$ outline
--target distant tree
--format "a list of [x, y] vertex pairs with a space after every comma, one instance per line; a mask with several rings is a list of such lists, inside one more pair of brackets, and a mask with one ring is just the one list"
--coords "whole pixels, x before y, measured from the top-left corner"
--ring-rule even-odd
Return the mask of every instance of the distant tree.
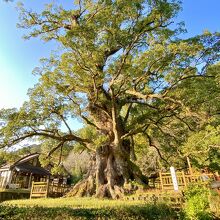
[[208, 167], [212, 170], [220, 170], [219, 162], [220, 158], [220, 141], [219, 136], [220, 114], [220, 73], [220, 63], [214, 64], [216, 65], [211, 65], [207, 70], [207, 75], [215, 77], [207, 78], [206, 80], [186, 81], [185, 89], [190, 93], [188, 94], [194, 94], [187, 97], [187, 101], [191, 106], [195, 112], [200, 112], [200, 120], [196, 129], [192, 127], [185, 140], [179, 147], [180, 158], [185, 162], [188, 155], [194, 167], [200, 168], [204, 167]]
[[191, 161], [195, 167], [200, 168], [208, 167], [210, 170], [215, 171], [220, 171], [220, 126], [216, 127], [209, 125], [204, 129], [198, 132], [194, 132], [188, 139], [188, 140], [184, 146], [183, 152], [184, 152], [186, 156], [190, 157]]
[[[135, 181], [139, 184], [146, 185], [148, 181], [134, 161], [135, 152], [135, 142], [139, 142], [138, 135], [144, 136], [147, 141], [147, 145], [155, 149], [160, 157], [169, 162], [164, 154], [173, 156], [169, 160], [175, 159], [181, 153], [178, 148], [187, 138], [189, 131], [197, 128], [205, 117], [201, 107], [195, 104], [200, 102], [200, 97], [198, 84], [206, 84], [207, 80], [215, 81], [216, 75], [207, 73], [207, 68], [219, 59], [219, 34], [212, 34], [208, 33], [185, 40], [178, 38], [178, 34], [183, 32], [182, 26], [171, 25], [180, 8], [180, 1], [154, 0], [100, 0], [96, 1], [88, 0], [80, 0], [69, 10], [49, 4], [44, 11], [38, 13], [24, 9], [21, 4], [20, 27], [30, 30], [30, 34], [25, 38], [38, 37], [45, 41], [55, 40], [62, 45], [62, 49], [48, 59], [42, 59], [43, 65], [34, 71], [39, 77], [39, 82], [29, 92], [30, 100], [24, 104], [18, 111], [14, 109], [2, 110], [0, 114], [2, 123], [0, 134], [1, 146], [11, 146], [25, 139], [38, 137], [43, 144], [52, 143], [49, 155], [66, 145], [70, 146], [77, 144], [94, 154], [87, 176], [72, 189], [72, 195], [95, 195], [99, 197], [109, 196], [116, 199], [124, 194], [123, 185]], [[74, 132], [69, 123], [71, 118], [77, 118], [88, 126], [79, 132]], [[62, 126], [66, 126], [66, 131], [62, 130]]]
[[33, 153], [40, 153], [40, 145], [32, 145], [24, 147], [23, 147], [19, 149], [11, 150], [13, 149], [1, 149], [0, 152], [0, 165], [2, 165], [6, 163], [13, 163], [25, 156], [26, 156]]

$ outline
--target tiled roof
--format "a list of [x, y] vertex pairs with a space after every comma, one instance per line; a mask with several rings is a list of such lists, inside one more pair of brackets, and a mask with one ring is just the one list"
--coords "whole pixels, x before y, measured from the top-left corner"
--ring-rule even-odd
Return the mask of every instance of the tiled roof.
[[39, 157], [39, 153], [32, 153], [34, 154], [30, 154], [22, 158], [15, 162], [12, 166], [15, 165], [26, 162], [34, 158]]
[[4, 164], [1, 168], [0, 166], [0, 171], [2, 171], [11, 170], [15, 168], [18, 171], [29, 173], [37, 174], [41, 175], [45, 175], [46, 176], [50, 175], [50, 172], [47, 170], [41, 167], [34, 166], [27, 162], [34, 158], [39, 157], [39, 153], [33, 153], [35, 154], [31, 154], [20, 159], [14, 163], [12, 164]]
[[21, 171], [22, 172], [36, 174], [43, 175], [47, 176], [50, 175], [50, 172], [41, 167], [32, 166], [31, 164], [25, 163], [21, 163], [23, 164], [19, 164], [15, 166], [15, 168], [17, 171]]

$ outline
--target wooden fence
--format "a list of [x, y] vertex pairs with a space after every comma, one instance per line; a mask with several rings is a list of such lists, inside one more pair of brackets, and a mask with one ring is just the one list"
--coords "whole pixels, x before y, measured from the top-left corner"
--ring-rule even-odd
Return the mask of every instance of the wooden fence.
[[161, 202], [171, 206], [172, 208], [177, 209], [177, 210], [181, 208], [184, 202], [184, 198], [182, 193], [181, 192], [177, 192], [171, 191], [167, 192], [159, 190], [150, 190], [141, 193], [141, 192], [135, 194], [135, 195], [126, 196], [125, 195], [124, 200], [137, 201], [144, 201], [147, 203], [155, 203], [153, 204], [161, 203]]
[[49, 185], [49, 195], [47, 196], [52, 197], [60, 197], [64, 195], [65, 193], [69, 191], [70, 188], [71, 187], [65, 184], [51, 183]]
[[[38, 197], [42, 198], [51, 197], [60, 197], [64, 195], [69, 189], [68, 185], [54, 183], [44, 182], [32, 182], [32, 186], [30, 196], [30, 198], [34, 198]], [[179, 190], [181, 190], [186, 187], [189, 183], [198, 182], [201, 184], [206, 184], [209, 182], [207, 181], [203, 181], [202, 176], [201, 174], [195, 174], [189, 175], [191, 174], [186, 174], [182, 171], [183, 172], [176, 172], [176, 174]], [[173, 185], [172, 178], [170, 173], [164, 173], [160, 172], [159, 177], [160, 178], [157, 178], [153, 184], [155, 188], [159, 190], [165, 191], [174, 190]], [[204, 175], [210, 179], [214, 179], [214, 178], [213, 174], [206, 174]]]
[[[159, 174], [159, 178], [154, 179], [150, 184], [152, 188], [146, 191], [140, 192], [134, 195], [127, 196], [123, 199], [128, 200], [143, 200], [147, 202], [151, 202], [155, 203], [160, 202], [164, 202], [174, 208], [178, 210], [181, 208], [184, 202], [184, 198], [182, 192], [182, 190], [186, 187], [191, 183], [196, 182], [202, 185], [208, 184], [210, 181], [204, 181], [202, 174], [186, 174], [183, 172], [176, 172], [176, 174], [178, 185], [179, 191], [174, 191], [173, 183], [172, 180], [171, 173], [164, 173], [160, 172]], [[212, 174], [205, 174], [204, 177], [205, 177], [209, 180], [214, 180], [214, 175]]]
[[[176, 172], [176, 175], [178, 186], [180, 190], [187, 186], [189, 183], [198, 182], [201, 184], [205, 184], [208, 182], [204, 180], [202, 175], [200, 174], [195, 174], [189, 175], [191, 174], [186, 174], [182, 171], [183, 172]], [[160, 172], [159, 176], [159, 180], [157, 183], [156, 188], [158, 188], [162, 190], [173, 190], [173, 185], [172, 178], [170, 173], [162, 173]], [[214, 181], [214, 175], [212, 174], [206, 174], [203, 176], [211, 180], [213, 179]]]
[[68, 186], [64, 184], [58, 184], [46, 182], [34, 182], [33, 180], [32, 184], [30, 196], [30, 198], [39, 198], [56, 197], [60, 197], [64, 195], [69, 189], [69, 186]]

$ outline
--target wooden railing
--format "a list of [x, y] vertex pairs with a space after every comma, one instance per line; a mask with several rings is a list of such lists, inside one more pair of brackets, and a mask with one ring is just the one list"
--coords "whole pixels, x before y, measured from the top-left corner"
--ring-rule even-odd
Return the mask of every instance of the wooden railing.
[[32, 185], [32, 186], [30, 194], [30, 198], [46, 198], [48, 197], [48, 193], [49, 183], [47, 182], [34, 182], [33, 180]]
[[[196, 182], [200, 182], [200, 184], [205, 184], [208, 182], [203, 180], [203, 176], [200, 174], [195, 174], [189, 175], [191, 174], [186, 174], [182, 171], [183, 172], [176, 172], [176, 175], [178, 186], [181, 189], [185, 187], [190, 183]], [[171, 190], [173, 189], [173, 185], [172, 178], [170, 173], [161, 173], [160, 171], [159, 180], [160, 180], [158, 186], [157, 184], [157, 188], [161, 189], [162, 190]], [[214, 178], [213, 174], [206, 174], [204, 175], [210, 179], [210, 180], [214, 179]]]
[[51, 183], [49, 185], [49, 196], [52, 197], [58, 197], [62, 196], [68, 191], [70, 187], [69, 186], [65, 184]]
[[126, 196], [125, 195], [124, 200], [136, 201], [140, 201], [143, 200], [147, 203], [152, 202], [155, 204], [159, 202], [160, 203], [162, 202], [167, 204], [173, 208], [178, 209], [179, 209], [182, 207], [184, 200], [183, 194], [179, 192], [174, 192], [170, 191], [169, 193], [159, 190], [151, 190], [140, 193], [140, 192], [135, 194], [135, 195]]
[[[178, 183], [179, 191], [173, 191], [174, 189], [172, 180], [171, 173], [164, 173], [160, 172], [159, 174], [159, 178], [155, 178], [152, 182], [152, 178], [151, 181], [150, 187], [153, 187], [143, 192], [137, 192], [136, 194], [124, 197], [125, 200], [143, 200], [147, 202], [152, 202], [156, 204], [158, 202], [164, 202], [174, 208], [178, 210], [181, 208], [184, 203], [184, 199], [183, 195], [181, 191], [191, 183], [196, 182], [202, 185], [208, 184], [209, 182], [214, 179], [214, 175], [212, 174], [205, 174], [204, 176], [202, 174], [186, 174], [183, 172], [176, 172], [177, 181]], [[210, 181], [205, 181], [204, 182], [203, 176], [207, 177], [208, 177]]]
[[64, 184], [58, 184], [46, 182], [34, 182], [33, 180], [32, 185], [30, 196], [30, 198], [39, 198], [56, 197], [60, 197], [64, 195], [69, 189], [69, 186], [68, 186]]

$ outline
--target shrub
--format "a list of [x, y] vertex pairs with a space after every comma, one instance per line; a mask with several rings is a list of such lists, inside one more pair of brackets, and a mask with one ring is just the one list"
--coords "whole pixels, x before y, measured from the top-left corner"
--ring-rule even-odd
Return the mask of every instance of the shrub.
[[210, 190], [206, 187], [203, 185], [197, 183], [195, 184], [191, 184], [184, 193], [185, 200], [185, 204], [183, 210], [184, 215], [184, 219], [201, 220], [205, 219], [203, 220], [213, 219], [211, 215], [210, 208], [209, 209], [210, 203], [210, 199], [209, 201], [210, 194]]
[[220, 219], [220, 196], [216, 191], [212, 191], [212, 194], [210, 198], [210, 206], [211, 212], [215, 215], [216, 219]]

